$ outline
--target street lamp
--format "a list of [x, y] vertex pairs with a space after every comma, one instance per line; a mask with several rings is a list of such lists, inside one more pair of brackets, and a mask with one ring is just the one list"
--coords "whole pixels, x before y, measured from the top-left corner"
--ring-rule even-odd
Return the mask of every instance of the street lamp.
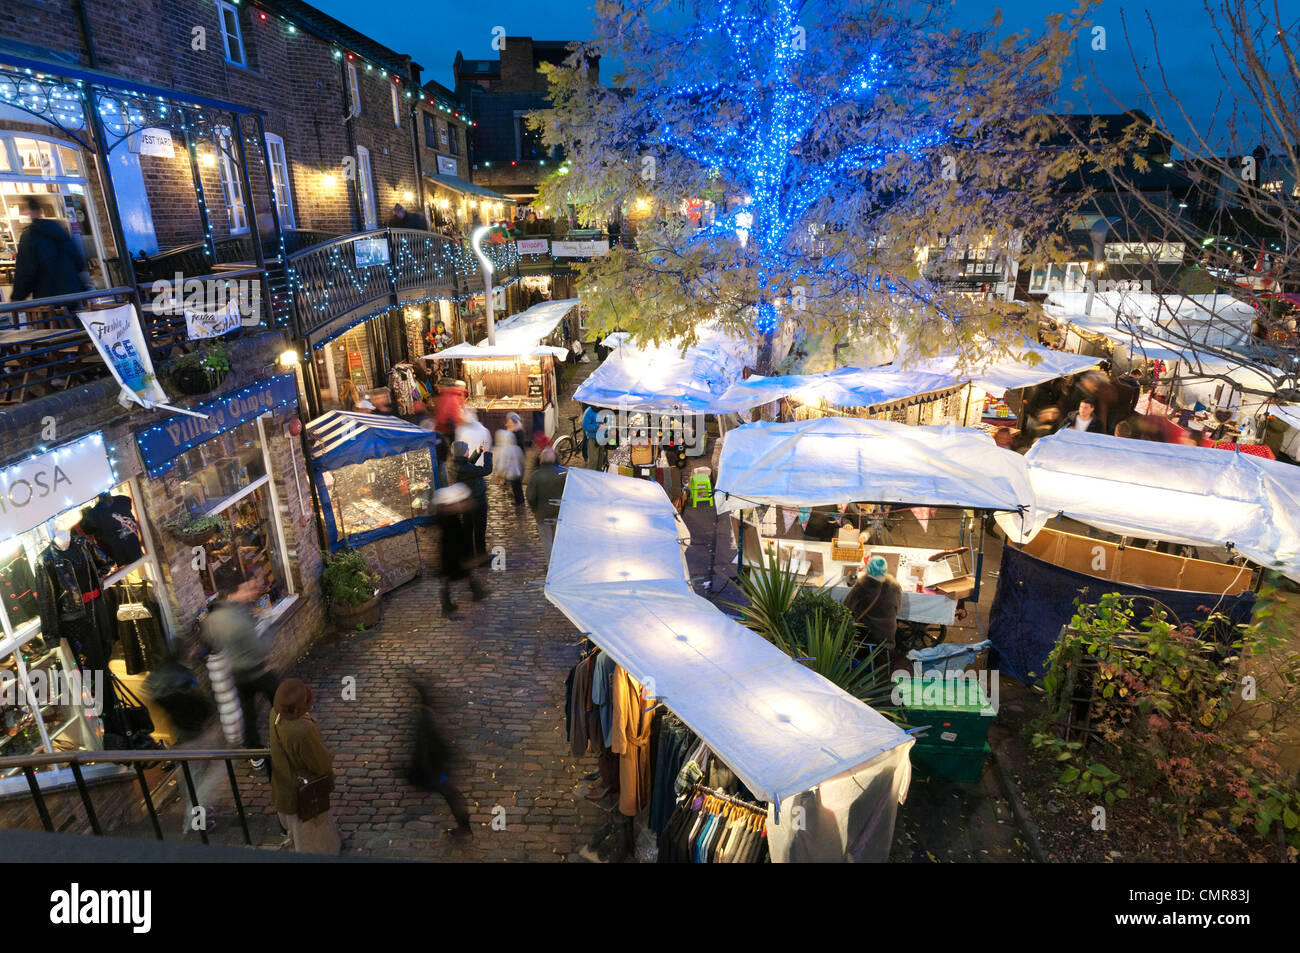
[[492, 264], [481, 246], [482, 239], [491, 231], [491, 225], [481, 225], [474, 230], [471, 235], [471, 245], [481, 266], [484, 277], [485, 289], [485, 301], [489, 347], [495, 347], [495, 331], [493, 307]]

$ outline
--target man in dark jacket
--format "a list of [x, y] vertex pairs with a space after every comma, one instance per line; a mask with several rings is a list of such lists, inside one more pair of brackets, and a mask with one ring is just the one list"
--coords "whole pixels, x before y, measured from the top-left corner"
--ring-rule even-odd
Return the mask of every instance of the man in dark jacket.
[[1095, 406], [1091, 400], [1082, 399], [1077, 409], [1068, 415], [1062, 429], [1073, 429], [1090, 433], [1107, 433], [1103, 423], [1096, 413]]
[[388, 227], [420, 230], [429, 231], [428, 223], [424, 215], [418, 212], [408, 212], [400, 203], [394, 205], [393, 213], [388, 223]]
[[895, 645], [898, 617], [901, 607], [902, 586], [888, 573], [888, 565], [883, 556], [873, 555], [867, 560], [865, 572], [846, 595], [845, 602], [869, 644], [887, 644], [892, 652]]
[[472, 531], [472, 545], [474, 557], [480, 564], [487, 559], [486, 538], [487, 506], [487, 494], [485, 477], [491, 474], [493, 469], [492, 451], [477, 449], [470, 456], [468, 445], [462, 441], [456, 441], [453, 446], [453, 463], [454, 481], [466, 485], [470, 491], [476, 508], [469, 518]]
[[56, 220], [43, 218], [41, 205], [35, 195], [24, 197], [23, 203], [31, 218], [31, 223], [19, 239], [16, 256], [11, 300], [18, 301], [31, 297], [36, 299], [74, 294], [85, 289], [86, 283], [82, 276], [86, 267], [84, 259], [66, 228]]
[[487, 596], [487, 592], [472, 571], [476, 560], [473, 548], [473, 527], [476, 505], [469, 488], [459, 482], [436, 490], [433, 497], [441, 538], [442, 575], [441, 607], [444, 618], [453, 615], [458, 608], [451, 598], [451, 582], [467, 580], [474, 601], [479, 601]]
[[528, 484], [526, 496], [528, 504], [534, 515], [537, 524], [539, 537], [549, 557], [552, 548], [554, 531], [550, 521], [558, 517], [560, 500], [564, 491], [566, 471], [557, 465], [554, 448], [547, 447], [540, 454], [539, 463]]

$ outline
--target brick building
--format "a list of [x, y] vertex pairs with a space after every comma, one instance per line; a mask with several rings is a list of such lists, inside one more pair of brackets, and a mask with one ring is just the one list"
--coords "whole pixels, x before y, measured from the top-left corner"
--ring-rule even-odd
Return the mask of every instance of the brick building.
[[[466, 59], [459, 51], [454, 63], [456, 94], [475, 120], [470, 144], [473, 182], [504, 194], [524, 205], [536, 198], [538, 184], [555, 166], [561, 156], [542, 145], [540, 134], [527, 128], [526, 114], [550, 106], [546, 78], [539, 68], [544, 64], [560, 64], [567, 58], [569, 41], [544, 41], [522, 36], [506, 36], [498, 59]], [[589, 61], [591, 82], [600, 82], [598, 57]]]

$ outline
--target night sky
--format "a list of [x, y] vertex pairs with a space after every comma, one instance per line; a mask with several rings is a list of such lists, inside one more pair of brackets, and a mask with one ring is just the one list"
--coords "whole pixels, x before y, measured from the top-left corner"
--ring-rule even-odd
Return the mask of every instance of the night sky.
[[[589, 35], [591, 16], [589, 4], [583, 0], [493, 0], [489, 3], [439, 3], [428, 0], [314, 0], [315, 6], [394, 49], [411, 54], [425, 69], [425, 77], [452, 87], [452, 63], [458, 49], [468, 58], [493, 58], [492, 27], [503, 26], [508, 35], [526, 35], [545, 40], [574, 39]], [[1143, 93], [1124, 36], [1123, 14], [1136, 55], [1136, 67], [1144, 69], [1153, 88], [1161, 88], [1148, 12], [1155, 27], [1161, 57], [1170, 86], [1189, 109], [1199, 127], [1209, 126], [1221, 84], [1212, 53], [1219, 42], [1198, 0], [1107, 0], [1094, 13], [1091, 24], [1106, 28], [1106, 51], [1093, 51], [1091, 31], [1084, 31], [1076, 44], [1077, 58], [1069, 73], [1095, 74], [1123, 105], [1151, 110]], [[1009, 0], [1000, 4], [978, 0], [953, 0], [951, 17], [957, 26], [982, 24], [998, 6], [1003, 10], [1005, 31], [1039, 27], [1052, 9], [1069, 10], [1073, 3], [1036, 0]], [[1107, 93], [1090, 79], [1086, 94], [1096, 112], [1118, 111]], [[1186, 128], [1163, 92], [1156, 101], [1176, 135], [1185, 135]], [[1059, 111], [1088, 111], [1083, 94], [1070, 90], [1067, 81]]]

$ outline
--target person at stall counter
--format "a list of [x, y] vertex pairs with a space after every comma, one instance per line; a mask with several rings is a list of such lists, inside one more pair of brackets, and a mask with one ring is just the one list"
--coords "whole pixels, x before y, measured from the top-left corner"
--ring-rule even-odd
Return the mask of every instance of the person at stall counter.
[[869, 644], [887, 644], [892, 652], [895, 645], [898, 616], [901, 608], [902, 594], [901, 586], [888, 572], [888, 564], [883, 556], [873, 555], [866, 560], [865, 571], [845, 596], [845, 605], [851, 611], [860, 631]]
[[1096, 415], [1094, 402], [1084, 398], [1079, 404], [1078, 409], [1072, 412], [1067, 416], [1062, 429], [1071, 429], [1091, 433], [1104, 433], [1105, 429], [1101, 419]]

